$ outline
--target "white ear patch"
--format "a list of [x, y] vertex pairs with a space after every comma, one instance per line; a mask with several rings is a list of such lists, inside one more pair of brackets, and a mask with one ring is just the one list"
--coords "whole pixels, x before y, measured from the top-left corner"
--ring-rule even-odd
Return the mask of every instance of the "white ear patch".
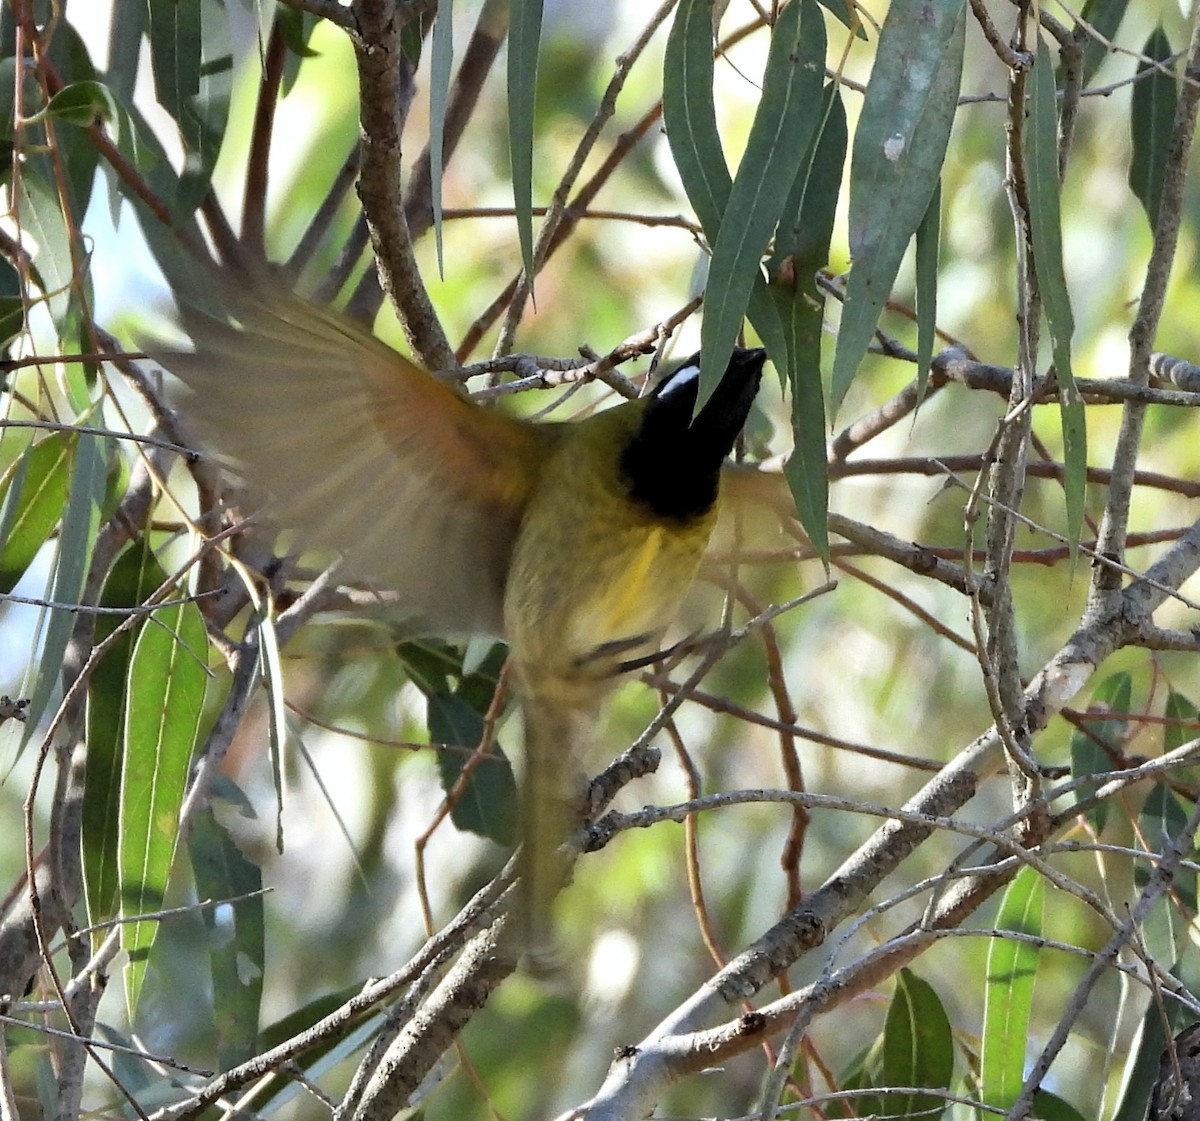
[[661, 398], [675, 393], [682, 387], [696, 381], [699, 377], [700, 372], [699, 363], [692, 363], [679, 368], [664, 381], [657, 391], [657, 395]]

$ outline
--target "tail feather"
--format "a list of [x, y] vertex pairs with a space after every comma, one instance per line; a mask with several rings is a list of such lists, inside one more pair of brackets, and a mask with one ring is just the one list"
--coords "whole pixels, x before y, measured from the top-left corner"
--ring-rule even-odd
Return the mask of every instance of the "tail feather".
[[521, 942], [532, 970], [544, 972], [560, 959], [554, 931], [553, 905], [570, 872], [571, 857], [561, 849], [573, 829], [580, 823], [585, 781], [576, 764], [584, 738], [590, 729], [591, 720], [574, 707], [543, 696], [526, 696], [522, 705], [525, 727], [525, 774], [522, 789], [518, 913]]

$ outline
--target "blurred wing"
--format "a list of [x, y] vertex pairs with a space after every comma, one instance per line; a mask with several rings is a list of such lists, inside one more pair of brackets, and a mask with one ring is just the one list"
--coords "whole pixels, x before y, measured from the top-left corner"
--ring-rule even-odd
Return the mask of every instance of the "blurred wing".
[[221, 296], [232, 323], [186, 306], [180, 312], [194, 348], [191, 352], [151, 347], [150, 353], [191, 390], [184, 409], [208, 444], [230, 460], [249, 486], [263, 496], [273, 524], [298, 531], [304, 544], [343, 552], [349, 572], [398, 593], [402, 614], [430, 634], [502, 634], [503, 592], [512, 548], [523, 512], [553, 432], [479, 407], [339, 315], [307, 303], [289, 293], [240, 289]]
[[812, 557], [813, 550], [798, 520], [795, 504], [786, 479], [782, 473], [761, 470], [749, 465], [727, 463], [721, 472], [718, 520], [704, 557], [705, 569], [728, 565], [736, 560], [739, 565], [789, 564], [800, 558]]

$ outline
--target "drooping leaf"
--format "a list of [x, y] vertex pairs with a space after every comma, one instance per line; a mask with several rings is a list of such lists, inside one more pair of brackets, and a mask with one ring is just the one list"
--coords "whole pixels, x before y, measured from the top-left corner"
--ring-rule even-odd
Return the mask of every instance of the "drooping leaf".
[[66, 606], [49, 610], [38, 670], [27, 711], [26, 741], [47, 710], [50, 700], [58, 687], [64, 655], [77, 616], [69, 607], [80, 602], [97, 530], [105, 491], [107, 441], [89, 435], [79, 435], [71, 462], [71, 474], [65, 508], [62, 514], [50, 594], [51, 601]]
[[800, 0], [783, 8], [774, 28], [763, 79], [763, 91], [739, 168], [726, 202], [710, 262], [701, 337], [700, 405], [718, 385], [733, 350], [769, 238], [779, 222], [796, 179], [796, 171], [820, 117], [826, 45], [823, 16], [814, 0]]
[[827, 522], [828, 490], [824, 396], [821, 375], [821, 347], [824, 319], [824, 302], [815, 284], [815, 274], [827, 264], [847, 145], [847, 127], [844, 107], [835, 85], [830, 84], [824, 94], [818, 124], [798, 171], [776, 235], [774, 252], [768, 267], [772, 291], [787, 337], [788, 369], [785, 376], [791, 390], [794, 451], [784, 469], [804, 529], [826, 564], [830, 558]]
[[453, 39], [452, 28], [453, 6], [452, 0], [440, 0], [433, 27], [430, 75], [430, 129], [429, 142], [431, 194], [434, 232], [439, 276], [444, 276], [442, 225], [442, 177], [444, 128], [453, 59]]
[[24, 573], [59, 521], [67, 495], [74, 441], [70, 433], [56, 432], [33, 444], [13, 463], [0, 479], [0, 503], [4, 512], [0, 518], [0, 592], [10, 592]]
[[127, 101], [132, 99], [138, 73], [138, 62], [148, 13], [146, 4], [138, 3], [123, 6], [120, 17], [109, 20], [108, 63], [107, 85], [119, 100]]
[[[678, 173], [710, 245], [715, 245], [733, 185], [718, 134], [713, 91], [712, 0], [682, 0], [669, 32], [664, 62], [663, 91], [663, 121]], [[746, 313], [777, 368], [784, 371], [788, 365], [786, 336], [774, 301], [761, 277], [755, 276]]]
[[232, 900], [220, 905], [203, 907], [202, 913], [209, 940], [209, 959], [212, 977], [214, 1024], [217, 1031], [219, 1066], [224, 1071], [252, 1057], [258, 1051], [258, 1033], [265, 965], [265, 941], [261, 869], [246, 858], [228, 833], [206, 808], [189, 821], [188, 846], [198, 896], [201, 901]]
[[[987, 958], [984, 1021], [981, 1045], [981, 1096], [984, 1104], [1008, 1110], [1017, 1100], [1024, 1082], [1026, 1053], [1034, 990], [1040, 951], [1034, 944], [997, 937], [990, 942]], [[1034, 868], [1024, 867], [1004, 892], [996, 928], [1039, 937], [1042, 932], [1044, 881]]]
[[1057, 101], [1052, 60], [1044, 40], [1039, 39], [1037, 57], [1031, 76], [1030, 110], [1023, 138], [1030, 211], [1030, 231], [1034, 264], [1050, 334], [1059, 391], [1060, 413], [1064, 445], [1064, 486], [1066, 499], [1067, 535], [1073, 552], [1078, 543], [1085, 509], [1087, 456], [1085, 408], [1073, 377], [1071, 351], [1074, 322], [1063, 266], [1057, 136]]
[[[950, 1084], [954, 1065], [954, 1047], [949, 1021], [943, 1005], [932, 986], [908, 969], [901, 969], [897, 976], [896, 990], [889, 1008], [885, 1027], [883, 1053], [883, 1085], [947, 1090]], [[947, 1107], [946, 1098], [936, 1095], [912, 1093], [881, 1095], [882, 1114], [892, 1117], [920, 1117], [937, 1121]]]
[[[1070, 745], [1073, 775], [1077, 779], [1114, 770], [1114, 759], [1123, 755], [1129, 727], [1128, 716], [1131, 704], [1132, 680], [1127, 672], [1119, 672], [1103, 680], [1094, 692], [1091, 704], [1107, 715], [1094, 717], [1089, 713], [1084, 719], [1085, 729], [1073, 729]], [[1088, 819], [1096, 833], [1102, 832], [1107, 819], [1107, 805], [1100, 804], [1088, 811]], [[1096, 787], [1088, 784], [1080, 787], [1078, 797], [1082, 799], [1091, 795]]]
[[[87, 706], [88, 751], [82, 808], [82, 839], [85, 891], [90, 923], [99, 923], [114, 916], [118, 906], [120, 793], [124, 751], [124, 724], [129, 663], [134, 643], [145, 621], [139, 621], [119, 637], [94, 668], [88, 683]], [[167, 576], [143, 537], [121, 553], [111, 570], [100, 595], [100, 607], [137, 609]], [[119, 615], [101, 614], [96, 619], [95, 642], [104, 642], [123, 620]]]
[[[1131, 189], [1142, 204], [1152, 230], [1156, 227], [1165, 169], [1169, 163], [1168, 157], [1178, 96], [1177, 82], [1173, 75], [1145, 61], [1139, 61], [1131, 101], [1130, 129], [1132, 150], [1128, 179]], [[1164, 62], [1172, 56], [1171, 46], [1160, 24], [1152, 32], [1142, 50], [1143, 58]]]
[[958, 99], [965, 33], [965, 5], [958, 0], [935, 0], [918, 5], [892, 4], [888, 10], [855, 139], [851, 166], [849, 230], [852, 263], [834, 357], [831, 400], [834, 411], [841, 403], [868, 348], [908, 244], [926, 214], [939, 177]]
[[915, 255], [916, 261], [917, 369], [917, 393], [918, 403], [924, 399], [936, 336], [937, 277], [940, 231], [941, 187], [939, 182], [928, 205], [926, 213], [916, 231]]
[[1088, 29], [1084, 46], [1081, 80], [1083, 85], [1088, 85], [1103, 61], [1107, 58], [1130, 0], [1087, 0], [1082, 10], [1081, 19]]
[[509, 126], [509, 140], [515, 211], [523, 265], [531, 292], [534, 274], [532, 220], [532, 181], [535, 93], [542, 20], [543, 0], [511, 0], [507, 72]]
[[178, 840], [182, 804], [190, 761], [197, 737], [207, 677], [205, 664], [206, 634], [203, 621], [194, 603], [180, 603], [157, 610], [139, 634], [130, 660], [124, 728], [124, 752], [120, 796], [119, 894], [121, 915], [128, 920], [122, 926], [122, 945], [129, 957], [125, 972], [125, 990], [131, 1016], [136, 1008], [150, 950], [158, 930], [157, 920], [138, 917], [161, 910]]

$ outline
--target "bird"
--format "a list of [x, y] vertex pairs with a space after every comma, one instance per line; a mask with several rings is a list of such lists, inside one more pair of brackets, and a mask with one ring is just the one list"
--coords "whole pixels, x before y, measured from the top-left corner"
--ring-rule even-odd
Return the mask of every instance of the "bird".
[[475, 403], [452, 383], [425, 370], [340, 313], [298, 297], [281, 282], [223, 276], [200, 300], [177, 294], [180, 324], [191, 346], [150, 343], [145, 349], [186, 387], [179, 406], [207, 448], [217, 452], [261, 499], [271, 525], [294, 531], [305, 545], [337, 551], [346, 572], [389, 590], [411, 633], [453, 637], [485, 636], [505, 641], [525, 730], [519, 866], [525, 901], [522, 940], [531, 948], [551, 942], [548, 913], [559, 884], [552, 853], [571, 827], [572, 776], [602, 707], [624, 668], [658, 649], [695, 578], [717, 519], [723, 470], [759, 390], [766, 354], [762, 349], [736, 348], [715, 390], [698, 408], [699, 354], [689, 357], [643, 396], [571, 421], [532, 421]]

